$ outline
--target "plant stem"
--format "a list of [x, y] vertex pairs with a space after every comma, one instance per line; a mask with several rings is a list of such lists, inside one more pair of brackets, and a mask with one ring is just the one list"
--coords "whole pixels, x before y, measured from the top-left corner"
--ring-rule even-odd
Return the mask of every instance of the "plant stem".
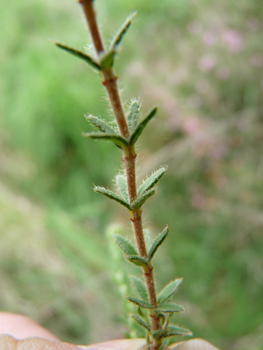
[[[103, 85], [105, 86], [116, 120], [120, 133], [123, 137], [128, 138], [130, 134], [118, 91], [117, 84], [117, 77], [112, 68], [102, 70]], [[130, 204], [137, 198], [136, 181], [136, 168], [135, 163], [136, 153], [133, 146], [128, 146], [123, 151], [123, 160], [126, 174], [129, 199]], [[98, 57], [100, 57], [104, 52], [104, 48], [96, 20], [96, 17], [93, 5], [93, 0], [79, 0], [83, 8], [87, 21], [89, 29]], [[147, 252], [143, 233], [142, 222], [141, 209], [135, 209], [130, 212], [130, 219], [132, 223], [138, 250], [141, 257], [147, 258]], [[142, 271], [144, 278], [148, 294], [148, 298], [151, 305], [157, 308], [157, 302], [153, 272], [153, 268], [150, 262], [147, 265], [142, 267]], [[161, 329], [159, 317], [157, 317], [153, 310], [150, 310], [151, 324], [151, 330], [153, 331]], [[161, 346], [161, 342], [152, 338], [150, 341], [150, 346], [152, 350], [156, 350]]]

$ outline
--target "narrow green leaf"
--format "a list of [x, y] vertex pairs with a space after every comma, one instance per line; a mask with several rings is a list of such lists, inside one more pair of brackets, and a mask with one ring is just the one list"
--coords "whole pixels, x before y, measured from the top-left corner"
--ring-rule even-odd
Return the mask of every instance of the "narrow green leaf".
[[187, 335], [191, 336], [192, 334], [193, 333], [189, 330], [185, 328], [174, 325], [169, 325], [166, 329], [166, 335], [165, 333], [164, 338], [170, 337], [172, 336], [183, 335], [181, 336]]
[[146, 287], [144, 282], [140, 279], [135, 276], [131, 275], [130, 278], [131, 284], [134, 289], [138, 295], [138, 296], [144, 300], [148, 300], [148, 296]]
[[161, 167], [160, 169], [156, 171], [152, 174], [145, 180], [143, 182], [139, 187], [138, 191], [138, 195], [142, 194], [144, 192], [150, 189], [159, 181], [166, 171], [166, 167]]
[[114, 59], [116, 52], [115, 50], [109, 50], [109, 51], [105, 53], [101, 56], [100, 57], [100, 65], [102, 69], [108, 69], [112, 67], [114, 62]]
[[119, 246], [128, 256], [131, 255], [137, 256], [138, 253], [136, 248], [132, 245], [132, 243], [127, 240], [127, 239], [122, 236], [118, 234], [114, 234], [113, 237], [114, 240]]
[[154, 339], [159, 340], [165, 337], [166, 333], [166, 329], [160, 329], [162, 330], [154, 331], [152, 334], [154, 338]]
[[131, 135], [129, 139], [129, 143], [130, 145], [134, 145], [144, 129], [149, 122], [155, 115], [157, 111], [157, 108], [154, 108], [145, 118], [145, 119], [140, 122], [137, 126], [134, 131]]
[[128, 143], [126, 139], [120, 135], [116, 134], [96, 133], [85, 133], [81, 134], [85, 137], [86, 137], [94, 139], [99, 139], [104, 140], [111, 141], [119, 147], [128, 146]]
[[64, 50], [83, 60], [90, 65], [90, 66], [98, 71], [102, 70], [99, 64], [96, 60], [96, 59], [92, 57], [87, 54], [63, 44], [56, 42], [55, 41], [55, 45]]
[[141, 195], [137, 197], [131, 205], [132, 210], [133, 209], [137, 209], [141, 207], [145, 202], [146, 200], [152, 196], [155, 192], [155, 190], [153, 189], [148, 190], [150, 191], [145, 192]]
[[172, 313], [185, 311], [183, 307], [173, 303], [164, 303], [155, 310], [156, 312], [167, 313]]
[[139, 325], [143, 327], [147, 330], [150, 331], [150, 327], [147, 322], [143, 320], [140, 316], [136, 315], [131, 315], [131, 316]]
[[158, 248], [162, 243], [167, 236], [169, 231], [169, 229], [167, 225], [162, 232], [158, 235], [152, 244], [152, 245], [148, 253], [148, 258], [150, 261], [153, 257]]
[[152, 244], [151, 236], [149, 230], [147, 229], [143, 229], [144, 238], [146, 246], [147, 251], [149, 251], [150, 248]]
[[90, 115], [85, 115], [86, 120], [96, 127], [101, 131], [104, 133], [109, 134], [117, 134], [115, 130], [107, 121], [93, 115], [89, 114]]
[[116, 183], [117, 186], [119, 191], [124, 199], [128, 202], [128, 196], [127, 185], [126, 178], [124, 175], [118, 174], [115, 179]]
[[127, 255], [126, 258], [128, 261], [138, 266], [144, 266], [148, 264], [148, 260], [139, 256], [135, 255]]
[[133, 99], [126, 114], [126, 118], [128, 125], [130, 133], [133, 133], [137, 125], [138, 117], [140, 108], [140, 104], [138, 100], [134, 99]]
[[131, 302], [139, 306], [140, 307], [148, 309], [152, 309], [155, 307], [153, 306], [149, 303], [143, 300], [136, 298], [128, 296], [126, 298]]
[[121, 41], [123, 37], [127, 31], [130, 25], [133, 18], [136, 14], [136, 12], [134, 12], [129, 16], [127, 18], [114, 37], [110, 44], [110, 49], [112, 50], [116, 50]]
[[143, 311], [141, 307], [138, 307], [138, 312], [139, 316], [142, 316], [140, 317], [146, 318], [146, 316]]
[[97, 186], [95, 186], [94, 189], [95, 192], [100, 193], [106, 196], [111, 199], [115, 200], [116, 201], [130, 210], [131, 210], [129, 203], [127, 202], [121, 197], [117, 194], [103, 187]]
[[157, 298], [158, 304], [161, 304], [168, 300], [176, 291], [178, 287], [181, 283], [183, 279], [181, 278], [177, 279], [176, 279], [165, 286], [163, 290], [158, 294]]

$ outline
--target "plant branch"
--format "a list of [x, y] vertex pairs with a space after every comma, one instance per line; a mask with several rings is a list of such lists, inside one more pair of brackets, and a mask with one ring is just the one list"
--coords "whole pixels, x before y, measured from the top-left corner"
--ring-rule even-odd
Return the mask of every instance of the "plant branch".
[[[120, 98], [117, 86], [117, 77], [111, 67], [106, 69], [102, 69], [103, 84], [107, 91], [108, 95], [117, 123], [121, 135], [127, 139], [130, 135]], [[136, 153], [133, 146], [122, 147], [124, 152], [123, 160], [125, 168], [127, 181], [127, 186], [130, 204], [137, 198], [136, 179], [136, 170], [135, 163]], [[90, 32], [98, 57], [100, 57], [104, 52], [104, 48], [97, 24], [93, 4], [93, 0], [79, 0], [83, 8], [88, 24]], [[147, 252], [143, 233], [141, 211], [140, 209], [133, 209], [130, 213], [130, 217], [132, 224], [138, 249], [140, 257], [147, 258]], [[142, 267], [142, 271], [147, 289], [149, 302], [156, 308], [157, 306], [157, 301], [153, 273], [153, 268], [150, 262], [147, 265]], [[153, 310], [150, 310], [151, 322], [151, 332], [161, 329], [160, 319]], [[151, 337], [150, 341], [151, 349], [157, 350], [160, 346], [162, 342]]]

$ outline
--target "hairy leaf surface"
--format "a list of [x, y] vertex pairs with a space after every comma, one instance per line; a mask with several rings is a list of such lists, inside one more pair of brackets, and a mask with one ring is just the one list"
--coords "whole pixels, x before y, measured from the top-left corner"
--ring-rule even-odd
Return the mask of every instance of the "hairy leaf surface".
[[152, 244], [152, 245], [148, 253], [148, 258], [150, 261], [153, 257], [158, 248], [162, 243], [167, 236], [169, 231], [169, 229], [167, 225], [164, 230], [158, 235]]
[[150, 189], [156, 184], [158, 183], [158, 182], [164, 174], [166, 172], [166, 168], [165, 167], [161, 167], [160, 169], [156, 171], [152, 174], [145, 180], [143, 182], [139, 187], [138, 190], [138, 195], [139, 195]]
[[146, 321], [139, 316], [137, 315], [131, 315], [131, 316], [139, 325], [143, 327], [147, 330], [150, 331], [150, 327]]
[[117, 134], [115, 130], [107, 121], [100, 118], [96, 116], [89, 114], [90, 115], [85, 115], [86, 120], [96, 127], [101, 131], [107, 134], [113, 134], [113, 135]]
[[131, 135], [129, 139], [129, 143], [130, 145], [134, 145], [143, 131], [146, 126], [149, 122], [155, 115], [157, 111], [157, 108], [154, 108], [136, 127], [134, 131]]
[[76, 49], [60, 43], [56, 42], [55, 41], [55, 45], [73, 55], [83, 60], [90, 65], [90, 66], [98, 71], [102, 70], [99, 64], [96, 60], [96, 59], [92, 57], [87, 54], [80, 51]]
[[158, 294], [157, 298], [158, 304], [161, 304], [168, 300], [169, 298], [173, 296], [173, 295], [176, 291], [178, 287], [181, 283], [183, 279], [181, 278], [177, 279], [176, 279], [165, 286], [163, 290]]
[[122, 39], [126, 33], [130, 26], [131, 22], [133, 18], [136, 14], [136, 12], [134, 12], [129, 16], [127, 17], [125, 21], [117, 32], [113, 39], [112, 40], [110, 44], [110, 49], [113, 50], [113, 49], [116, 50]]
[[116, 176], [115, 181], [116, 179], [116, 184], [118, 188], [119, 191], [124, 199], [128, 202], [128, 195], [127, 186], [126, 177], [123, 175], [120, 174]]
[[151, 309], [155, 308], [149, 303], [143, 300], [136, 298], [128, 296], [127, 299], [131, 302], [137, 305], [142, 308]]
[[134, 99], [134, 100], [131, 101], [129, 108], [126, 114], [126, 118], [128, 125], [130, 133], [133, 133], [137, 125], [139, 112], [140, 108], [140, 104], [139, 101]]
[[135, 276], [131, 275], [130, 278], [131, 284], [134, 289], [138, 295], [138, 296], [144, 300], [147, 300], [148, 298], [147, 290], [144, 282], [140, 279]]
[[100, 193], [106, 196], [111, 199], [115, 200], [116, 201], [130, 210], [130, 206], [128, 202], [125, 201], [122, 197], [115, 193], [103, 187], [97, 186], [95, 186], [94, 189], [95, 192]]
[[127, 255], [126, 258], [128, 261], [138, 266], [144, 266], [148, 264], [148, 260], [146, 260], [146, 259], [136, 255]]
[[132, 209], [137, 209], [141, 207], [145, 202], [146, 200], [152, 196], [155, 192], [155, 190], [153, 189], [150, 190], [137, 197], [131, 205]]
[[112, 141], [115, 144], [120, 147], [128, 146], [128, 143], [126, 139], [120, 135], [116, 134], [100, 133], [84, 133], [82, 134], [85, 138], [86, 137], [94, 139], [99, 139], [108, 141]]
[[118, 234], [114, 234], [113, 237], [114, 240], [119, 246], [128, 256], [131, 255], [137, 256], [138, 252], [136, 248], [135, 248], [131, 242], [130, 242], [124, 237]]
[[156, 309], [156, 312], [165, 313], [171, 313], [180, 312], [184, 311], [184, 308], [182, 306], [172, 303], [164, 303]]

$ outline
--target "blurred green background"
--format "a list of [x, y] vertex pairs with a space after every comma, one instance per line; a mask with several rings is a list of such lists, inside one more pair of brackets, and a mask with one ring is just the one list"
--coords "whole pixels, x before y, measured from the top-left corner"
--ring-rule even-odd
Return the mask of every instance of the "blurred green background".
[[[124, 41], [116, 65], [123, 103], [136, 96], [142, 99], [142, 116], [154, 105], [159, 105], [158, 117], [149, 126], [140, 142], [139, 163], [140, 179], [163, 164], [169, 165], [169, 171], [160, 184], [157, 195], [145, 206], [145, 226], [151, 230], [153, 238], [169, 222], [170, 236], [157, 255], [155, 263], [158, 289], [175, 277], [185, 277], [176, 299], [187, 308], [179, 321], [193, 331], [195, 337], [203, 337], [222, 349], [255, 350], [263, 349], [263, 234], [263, 158], [263, 44], [262, 4], [259, 0], [222, 1], [166, 0], [161, 1], [141, 0], [97, 0], [98, 17], [105, 40], [109, 40], [130, 11], [138, 10], [138, 14]], [[35, 319], [65, 341], [84, 344], [119, 337], [125, 332], [124, 312], [114, 282], [106, 233], [109, 223], [118, 222], [123, 226], [123, 234], [130, 235], [129, 221], [120, 208], [92, 191], [92, 184], [114, 187], [112, 180], [121, 167], [119, 150], [110, 144], [83, 139], [80, 132], [91, 130], [82, 115], [88, 112], [110, 119], [111, 115], [99, 77], [84, 63], [54, 47], [51, 41], [58, 40], [81, 49], [88, 41], [83, 16], [76, 1], [0, 1], [1, 40], [0, 59], [0, 241], [0, 309], [25, 314]], [[130, 267], [124, 262], [118, 267], [128, 272]]]

